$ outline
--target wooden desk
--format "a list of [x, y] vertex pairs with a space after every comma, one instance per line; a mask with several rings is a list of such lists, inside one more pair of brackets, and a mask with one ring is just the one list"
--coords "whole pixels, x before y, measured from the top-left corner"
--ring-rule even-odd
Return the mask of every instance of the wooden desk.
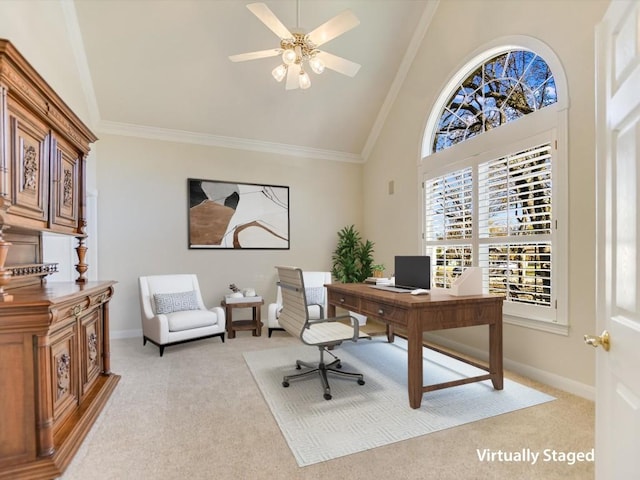
[[[383, 321], [387, 326], [388, 341], [394, 341], [394, 326], [406, 330], [408, 345], [408, 393], [410, 406], [415, 409], [420, 407], [423, 393], [439, 389], [490, 379], [495, 389], [499, 390], [503, 389], [502, 314], [502, 297], [485, 295], [457, 297], [442, 293], [415, 296], [408, 293], [394, 293], [373, 288], [369, 285], [359, 284], [326, 284], [328, 295], [328, 316], [335, 316], [336, 306]], [[489, 372], [486, 374], [439, 384], [423, 386], [423, 332], [472, 326], [489, 325], [489, 367], [458, 357], [454, 357]]]

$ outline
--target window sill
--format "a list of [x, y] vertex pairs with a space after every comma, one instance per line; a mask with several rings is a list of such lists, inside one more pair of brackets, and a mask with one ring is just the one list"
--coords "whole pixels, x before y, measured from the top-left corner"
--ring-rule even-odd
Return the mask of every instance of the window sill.
[[505, 314], [503, 314], [503, 323], [514, 325], [560, 335], [569, 336], [569, 325], [548, 322], [531, 319]]

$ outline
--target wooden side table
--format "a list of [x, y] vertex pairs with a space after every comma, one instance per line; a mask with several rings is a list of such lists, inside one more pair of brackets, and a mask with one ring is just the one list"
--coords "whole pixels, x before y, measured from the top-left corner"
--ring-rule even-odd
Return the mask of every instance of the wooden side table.
[[[261, 336], [261, 329], [263, 325], [261, 321], [261, 307], [265, 301], [261, 298], [258, 300], [252, 300], [248, 296], [246, 299], [240, 302], [233, 302], [227, 303], [224, 299], [221, 303], [221, 306], [225, 309], [226, 321], [226, 329], [229, 339], [235, 338], [235, 332], [238, 331], [253, 330], [253, 336]], [[252, 308], [252, 319], [244, 320], [233, 320], [233, 309], [237, 308]]]

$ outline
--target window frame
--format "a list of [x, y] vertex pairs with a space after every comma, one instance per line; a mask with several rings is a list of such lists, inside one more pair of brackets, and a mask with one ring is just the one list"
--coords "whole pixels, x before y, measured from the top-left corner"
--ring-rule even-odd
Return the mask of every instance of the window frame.
[[[568, 203], [568, 162], [567, 139], [568, 97], [566, 91], [566, 79], [554, 53], [545, 45], [534, 39], [521, 37], [519, 43], [507, 42], [497, 46], [483, 47], [452, 76], [441, 91], [439, 101], [435, 103], [427, 121], [422, 142], [422, 157], [418, 164], [418, 177], [421, 195], [422, 249], [423, 253], [432, 245], [426, 241], [426, 211], [424, 185], [427, 180], [470, 166], [476, 181], [478, 165], [484, 162], [530, 148], [541, 143], [550, 143], [552, 148], [552, 222], [554, 229], [552, 236], [552, 275], [553, 295], [551, 308], [555, 307], [555, 315], [551, 317], [538, 315], [530, 308], [524, 308], [506, 301], [503, 312], [504, 322], [568, 336], [568, 225], [567, 219]], [[546, 62], [553, 72], [558, 99], [556, 103], [494, 129], [437, 152], [431, 152], [440, 114], [451, 93], [468, 74], [479, 65], [493, 57], [512, 49], [532, 50]], [[474, 186], [474, 226], [472, 242], [460, 239], [455, 242], [445, 240], [440, 244], [473, 243], [473, 265], [478, 266], [479, 254], [478, 247], [477, 190]]]

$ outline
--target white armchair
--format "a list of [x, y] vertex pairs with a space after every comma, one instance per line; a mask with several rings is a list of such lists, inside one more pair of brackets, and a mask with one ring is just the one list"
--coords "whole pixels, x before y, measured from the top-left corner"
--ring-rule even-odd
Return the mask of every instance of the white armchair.
[[[327, 302], [327, 298], [325, 284], [331, 284], [331, 272], [322, 272], [304, 271], [303, 276], [307, 300], [308, 304], [307, 307], [310, 319], [317, 319], [326, 318]], [[277, 295], [276, 302], [268, 305], [267, 317], [268, 335], [270, 338], [273, 330], [284, 330], [280, 325], [278, 321], [282, 307], [282, 295], [280, 287], [277, 287]]]
[[141, 315], [143, 335], [143, 346], [148, 341], [158, 346], [162, 357], [165, 347], [194, 340], [218, 336], [224, 341], [226, 323], [224, 310], [220, 307], [206, 308], [202, 299], [197, 276], [192, 274], [144, 276], [139, 277], [139, 286]]

